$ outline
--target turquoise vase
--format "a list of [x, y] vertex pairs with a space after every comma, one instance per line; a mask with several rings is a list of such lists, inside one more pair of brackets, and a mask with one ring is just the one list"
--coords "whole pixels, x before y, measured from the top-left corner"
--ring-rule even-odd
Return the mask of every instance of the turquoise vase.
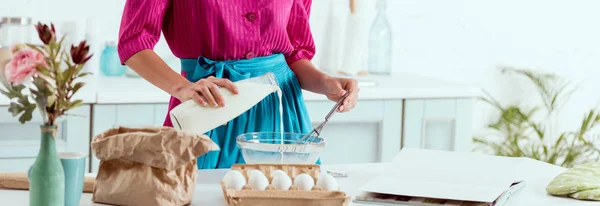
[[114, 77], [121, 76], [125, 73], [128, 68], [125, 66], [121, 65], [121, 63], [118, 54], [117, 45], [113, 42], [108, 42], [105, 47], [101, 55], [100, 60], [100, 68], [103, 74], [108, 77]]
[[64, 171], [56, 150], [56, 141], [55, 137], [56, 131], [56, 126], [41, 126], [41, 140], [40, 149], [36, 159], [29, 173], [29, 198], [30, 206], [64, 206], [64, 193], [65, 189]]

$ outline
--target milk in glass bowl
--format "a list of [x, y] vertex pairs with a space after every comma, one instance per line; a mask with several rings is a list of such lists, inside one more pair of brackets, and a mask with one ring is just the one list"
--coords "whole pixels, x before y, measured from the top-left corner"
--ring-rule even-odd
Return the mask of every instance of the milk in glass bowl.
[[325, 145], [325, 140], [319, 137], [315, 137], [309, 142], [304, 142], [304, 144], [297, 144], [298, 140], [302, 138], [305, 134], [293, 133], [267, 132], [259, 132], [255, 133], [247, 133], [237, 136], [237, 143], [241, 150], [244, 159], [247, 164], [315, 164], [319, 157]]

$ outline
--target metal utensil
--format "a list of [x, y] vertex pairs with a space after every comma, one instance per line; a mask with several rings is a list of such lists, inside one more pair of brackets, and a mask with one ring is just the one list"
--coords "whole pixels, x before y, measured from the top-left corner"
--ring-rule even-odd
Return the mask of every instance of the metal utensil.
[[[349, 90], [345, 95], [340, 98], [336, 104], [329, 113], [325, 116], [325, 121], [312, 130], [312, 131], [304, 136], [299, 140], [298, 139], [298, 144], [303, 144], [311, 141], [315, 138], [320, 136], [320, 133], [325, 124], [328, 122], [331, 117], [339, 107], [342, 103], [348, 96], [351, 92]], [[316, 133], [316, 136], [313, 135]]]
[[344, 172], [334, 171], [330, 170], [326, 170], [327, 174], [328, 174], [336, 178], [343, 178], [348, 177], [348, 173]]

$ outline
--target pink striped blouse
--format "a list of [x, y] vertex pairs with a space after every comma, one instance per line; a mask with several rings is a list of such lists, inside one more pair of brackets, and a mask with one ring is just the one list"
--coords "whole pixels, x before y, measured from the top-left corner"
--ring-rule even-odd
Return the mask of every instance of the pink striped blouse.
[[127, 0], [124, 10], [120, 27], [118, 51], [122, 63], [141, 50], [153, 49], [160, 37], [162, 31], [169, 46], [174, 55], [179, 58], [196, 58], [201, 56], [215, 60], [226, 60], [249, 59], [258, 56], [266, 56], [276, 53], [283, 53], [289, 65], [300, 59], [312, 59], [315, 53], [315, 47], [309, 25], [309, 17], [312, 0], [162, 0]]

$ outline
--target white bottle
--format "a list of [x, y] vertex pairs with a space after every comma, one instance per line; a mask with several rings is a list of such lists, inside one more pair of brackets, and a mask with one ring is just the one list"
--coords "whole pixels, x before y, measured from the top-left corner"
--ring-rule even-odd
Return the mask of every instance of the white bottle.
[[273, 73], [267, 73], [265, 75], [235, 82], [239, 92], [236, 96], [227, 89], [223, 87], [219, 88], [226, 102], [226, 107], [221, 107], [201, 106], [194, 100], [187, 100], [171, 110], [170, 117], [174, 128], [187, 132], [197, 134], [203, 134], [217, 127], [226, 123], [247, 111], [262, 100], [271, 93], [280, 90], [275, 80]]

